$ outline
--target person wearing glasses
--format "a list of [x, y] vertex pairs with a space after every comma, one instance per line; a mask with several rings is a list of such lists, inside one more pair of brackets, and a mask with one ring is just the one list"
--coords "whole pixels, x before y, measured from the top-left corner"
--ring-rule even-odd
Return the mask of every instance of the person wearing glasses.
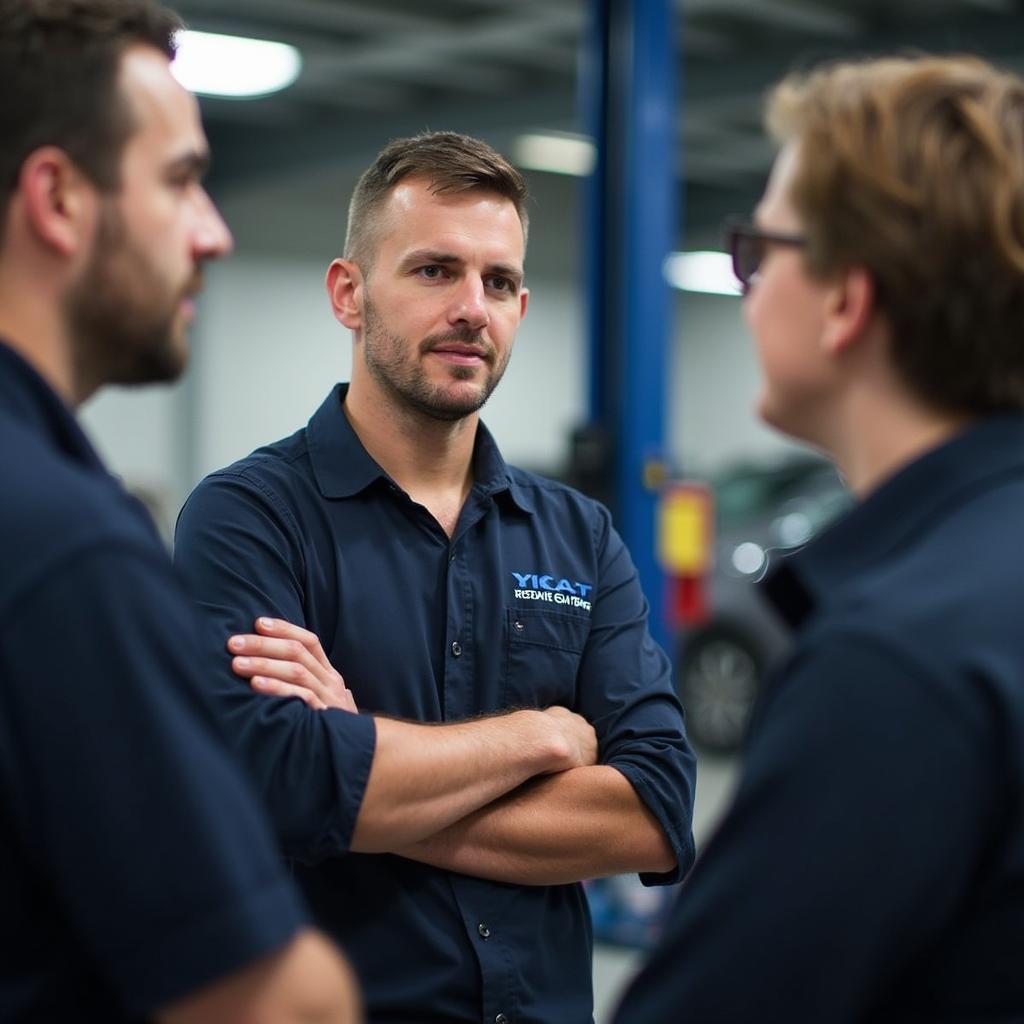
[[686, 1022], [1024, 1021], [1024, 547], [1020, 539], [1024, 492], [1024, 81], [973, 58], [920, 57], [840, 63], [785, 80], [771, 95], [767, 121], [782, 146], [752, 225], [731, 228], [730, 245], [762, 371], [759, 414], [779, 430], [830, 453], [859, 502], [849, 514], [769, 574], [766, 594], [796, 630], [795, 650], [767, 683], [754, 717], [736, 800], [685, 884], [659, 946], [625, 997], [615, 1024]]

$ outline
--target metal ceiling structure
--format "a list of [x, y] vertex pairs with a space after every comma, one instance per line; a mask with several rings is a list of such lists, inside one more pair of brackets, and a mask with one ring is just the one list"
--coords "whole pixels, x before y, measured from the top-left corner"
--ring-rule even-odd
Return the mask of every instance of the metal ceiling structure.
[[[301, 48], [305, 65], [298, 81], [285, 92], [255, 101], [203, 99], [204, 115], [215, 153], [215, 187], [219, 189], [300, 175], [312, 168], [360, 169], [389, 138], [431, 128], [452, 128], [477, 134], [505, 148], [519, 132], [541, 130], [580, 131], [577, 64], [588, 13], [587, 0], [390, 0], [181, 0], [175, 5], [193, 28], [287, 41]], [[980, 52], [1005, 65], [1024, 69], [1024, 2], [1020, 0], [676, 0], [681, 100], [677, 141], [679, 175], [687, 190], [688, 234], [700, 238], [728, 212], [749, 208], [760, 190], [773, 153], [759, 126], [764, 89], [788, 70], [834, 56], [914, 49]]]

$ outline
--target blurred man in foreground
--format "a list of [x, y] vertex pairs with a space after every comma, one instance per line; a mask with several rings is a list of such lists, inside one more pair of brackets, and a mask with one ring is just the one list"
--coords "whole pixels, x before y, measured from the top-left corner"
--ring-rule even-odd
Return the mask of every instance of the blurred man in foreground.
[[358, 1018], [350, 975], [329, 943], [306, 926], [306, 908], [286, 876], [255, 798], [217, 739], [197, 682], [196, 620], [149, 519], [102, 466], [71, 411], [103, 384], [170, 380], [180, 372], [202, 264], [229, 251], [231, 237], [199, 182], [208, 155], [195, 101], [169, 74], [176, 18], [145, 0], [0, 0], [0, 473], [0, 859], [0, 1020], [117, 1022], [152, 1017], [168, 1024], [350, 1022]]
[[829, 452], [861, 503], [847, 517], [779, 567], [766, 583], [769, 597], [799, 631], [795, 651], [767, 687], [755, 716], [736, 802], [685, 885], [662, 944], [623, 1002], [617, 1024], [728, 1021], [1016, 1021], [1024, 1019], [1024, 635], [1024, 549], [1020, 542], [1024, 466], [1024, 82], [976, 60], [920, 58], [842, 64], [783, 82], [770, 99], [769, 121], [783, 145], [753, 224], [732, 229], [732, 250], [763, 372], [760, 413], [769, 424]]

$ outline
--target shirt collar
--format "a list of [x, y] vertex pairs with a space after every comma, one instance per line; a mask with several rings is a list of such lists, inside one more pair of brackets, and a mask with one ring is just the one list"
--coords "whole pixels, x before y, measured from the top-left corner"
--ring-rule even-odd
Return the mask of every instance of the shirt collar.
[[[320, 491], [328, 499], [353, 497], [379, 480], [391, 482], [390, 477], [372, 458], [363, 446], [342, 408], [349, 385], [341, 382], [335, 386], [310, 420], [307, 429], [308, 448], [313, 469]], [[534, 510], [533, 503], [520, 484], [512, 475], [489, 431], [481, 422], [477, 429], [473, 455], [474, 489], [485, 496], [495, 497], [506, 495], [519, 508], [531, 514]]]
[[481, 421], [477, 428], [473, 457], [475, 488], [485, 496], [506, 498], [522, 511], [532, 514], [535, 510], [533, 501], [513, 474], [503, 458], [493, 436]]
[[1000, 477], [1024, 473], [1024, 414], [996, 415], [979, 421], [899, 471], [831, 527], [771, 572], [763, 586], [768, 597], [792, 627], [799, 626], [815, 609], [876, 564], [883, 562], [921, 533], [935, 517], [947, 514], [950, 507], [991, 486]]
[[82, 430], [73, 413], [40, 374], [19, 353], [0, 340], [0, 409], [24, 424], [33, 432], [47, 438], [53, 446], [75, 460], [90, 468], [105, 472], [102, 462]]
[[321, 493], [327, 498], [346, 498], [357, 494], [379, 479], [388, 480], [388, 476], [366, 451], [352, 427], [342, 408], [349, 384], [341, 383], [335, 386], [309, 421], [307, 429], [307, 444], [314, 473]]

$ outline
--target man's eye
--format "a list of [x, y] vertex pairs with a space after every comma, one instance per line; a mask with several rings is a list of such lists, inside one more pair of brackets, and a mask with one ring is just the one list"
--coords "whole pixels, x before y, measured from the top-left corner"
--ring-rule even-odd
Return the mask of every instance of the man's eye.
[[168, 180], [171, 187], [176, 190], [186, 192], [200, 185], [200, 179], [196, 174], [192, 173], [172, 175]]
[[494, 276], [490, 278], [489, 284], [492, 288], [499, 291], [504, 291], [514, 293], [516, 289], [515, 282], [508, 278], [500, 276]]
[[439, 265], [429, 265], [419, 268], [418, 272], [420, 276], [430, 280], [438, 279], [444, 275], [444, 269]]

